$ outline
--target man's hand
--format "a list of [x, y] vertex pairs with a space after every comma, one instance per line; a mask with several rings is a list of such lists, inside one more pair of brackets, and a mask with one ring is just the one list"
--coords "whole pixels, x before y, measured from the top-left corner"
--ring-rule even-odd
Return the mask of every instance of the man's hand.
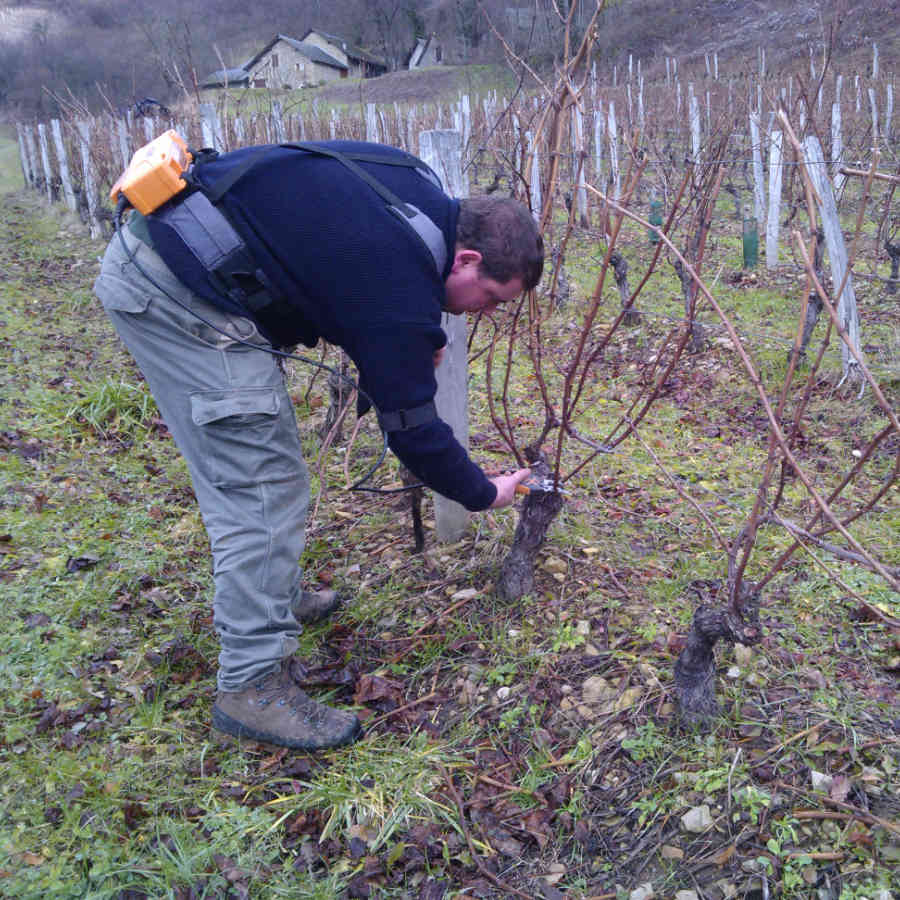
[[433, 356], [433, 360], [435, 369], [438, 368], [442, 361], [445, 353], [446, 346], [438, 349], [434, 351]]
[[489, 479], [497, 489], [497, 495], [490, 508], [495, 509], [505, 507], [511, 504], [515, 498], [515, 490], [517, 486], [531, 475], [531, 469], [525, 468], [508, 475], [497, 476]]

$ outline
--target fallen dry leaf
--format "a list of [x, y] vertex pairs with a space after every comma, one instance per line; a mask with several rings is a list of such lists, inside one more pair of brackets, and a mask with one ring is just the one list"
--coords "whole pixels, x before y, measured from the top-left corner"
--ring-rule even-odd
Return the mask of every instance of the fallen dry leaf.
[[831, 798], [839, 802], [844, 802], [848, 795], [852, 786], [851, 780], [845, 775], [837, 775], [833, 778], [829, 793]]
[[282, 748], [269, 757], [263, 760], [260, 764], [260, 773], [279, 764], [287, 754], [287, 748]]
[[399, 703], [401, 694], [401, 688], [398, 684], [380, 676], [367, 674], [359, 677], [354, 695], [354, 702], [361, 705], [375, 701], [389, 699]]
[[731, 844], [721, 850], [710, 858], [712, 863], [720, 867], [726, 864], [736, 852], [736, 845]]

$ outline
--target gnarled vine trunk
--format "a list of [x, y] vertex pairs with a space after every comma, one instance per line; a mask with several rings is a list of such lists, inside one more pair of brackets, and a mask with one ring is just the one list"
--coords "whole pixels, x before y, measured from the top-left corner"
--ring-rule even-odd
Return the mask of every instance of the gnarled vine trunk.
[[[824, 305], [815, 288], [810, 291], [801, 340], [800, 357], [804, 357], [813, 331]], [[819, 282], [824, 284], [823, 261], [825, 238], [824, 232], [820, 227], [816, 234], [816, 244], [814, 254], [814, 269]]]
[[[549, 526], [561, 510], [564, 501], [562, 494], [556, 491], [533, 491], [527, 495], [522, 506], [511, 550], [503, 562], [496, 589], [500, 598], [509, 601], [517, 600], [534, 590], [534, 564], [537, 553], [544, 543]], [[531, 464], [532, 473], [540, 479], [552, 478], [550, 468], [543, 459]]]
[[890, 259], [891, 265], [890, 279], [886, 286], [886, 292], [894, 295], [897, 291], [898, 276], [900, 276], [900, 244], [892, 244], [890, 240], [886, 240], [884, 245]]
[[339, 369], [330, 373], [328, 377], [329, 405], [324, 422], [320, 429], [320, 435], [324, 439], [331, 435], [331, 444], [343, 444], [343, 432], [344, 412], [352, 391], [352, 380], [348, 377], [349, 365], [345, 352], [341, 350]]
[[719, 713], [715, 692], [715, 664], [714, 647], [719, 640], [750, 645], [758, 643], [761, 637], [759, 622], [759, 596], [746, 588], [741, 603], [727, 606], [715, 606], [705, 603], [699, 606], [695, 612], [687, 642], [676, 663], [674, 673], [675, 689], [681, 718], [686, 724], [702, 726]]

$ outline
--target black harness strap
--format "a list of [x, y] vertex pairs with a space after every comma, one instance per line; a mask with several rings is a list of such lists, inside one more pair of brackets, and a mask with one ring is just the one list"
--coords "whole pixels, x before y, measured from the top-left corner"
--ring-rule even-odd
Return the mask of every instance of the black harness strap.
[[382, 430], [389, 432], [393, 432], [406, 430], [430, 423], [436, 420], [438, 416], [434, 402], [430, 401], [420, 406], [407, 410], [399, 410], [391, 412], [383, 412], [376, 410], [377, 417]]
[[226, 217], [201, 191], [189, 193], [177, 203], [163, 207], [154, 214], [159, 220], [173, 229], [200, 263], [217, 289], [252, 312], [258, 314], [271, 304], [277, 296], [269, 279], [256, 264], [245, 243]]
[[[230, 189], [262, 160], [281, 148], [294, 149], [321, 156], [327, 156], [341, 163], [364, 181], [383, 199], [390, 205], [401, 207], [406, 206], [395, 194], [356, 163], [361, 162], [407, 168], [415, 170], [437, 187], [442, 188], [440, 181], [433, 171], [422, 161], [411, 155], [400, 159], [382, 157], [376, 154], [364, 153], [345, 153], [308, 142], [278, 144], [261, 148], [242, 164], [211, 186], [205, 187], [193, 182], [198, 187], [202, 189], [213, 203], [218, 203], [224, 195]], [[203, 163], [202, 157], [196, 162]]]

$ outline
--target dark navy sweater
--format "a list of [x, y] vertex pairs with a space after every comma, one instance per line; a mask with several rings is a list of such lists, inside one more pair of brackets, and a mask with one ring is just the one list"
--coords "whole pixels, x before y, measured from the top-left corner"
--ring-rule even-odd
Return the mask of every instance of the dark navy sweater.
[[[255, 154], [259, 160], [225, 194], [221, 205], [276, 290], [298, 309], [294, 319], [280, 323], [278, 335], [262, 326], [275, 345], [314, 344], [319, 337], [343, 348], [358, 367], [361, 387], [383, 413], [415, 409], [433, 400], [436, 390], [433, 353], [447, 342], [440, 324], [445, 279], [452, 264], [459, 205], [419, 173], [405, 166], [361, 162], [362, 166], [405, 202], [416, 206], [440, 227], [448, 249], [447, 267], [439, 274], [426, 247], [373, 189], [338, 161], [294, 149], [253, 147], [234, 151], [195, 167], [196, 177], [209, 187]], [[390, 448], [412, 472], [432, 489], [474, 511], [488, 508], [496, 496], [496, 488], [470, 459], [445, 422], [439, 420], [388, 435]], [[217, 290], [176, 233], [151, 214], [146, 221], [155, 248], [172, 270], [188, 287], [222, 309], [253, 316]], [[324, 141], [326, 147], [396, 159], [407, 154], [382, 145]]]

